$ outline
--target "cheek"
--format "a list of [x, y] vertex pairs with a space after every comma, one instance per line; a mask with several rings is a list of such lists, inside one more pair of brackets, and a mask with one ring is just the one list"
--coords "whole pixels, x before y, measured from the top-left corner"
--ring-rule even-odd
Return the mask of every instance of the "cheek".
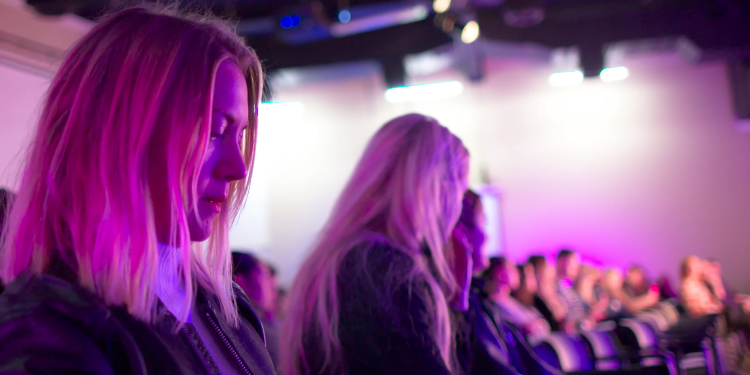
[[209, 146], [205, 154], [199, 171], [196, 185], [197, 191], [199, 195], [204, 192], [206, 188], [210, 183], [212, 176], [213, 170], [216, 164], [217, 154], [213, 145], [209, 145]]

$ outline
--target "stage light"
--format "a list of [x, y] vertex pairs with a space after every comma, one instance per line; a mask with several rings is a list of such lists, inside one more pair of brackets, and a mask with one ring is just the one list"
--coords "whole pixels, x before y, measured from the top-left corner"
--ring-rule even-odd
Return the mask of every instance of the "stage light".
[[284, 17], [282, 17], [280, 21], [280, 25], [283, 26], [281, 27], [287, 29], [292, 27], [293, 22], [291, 18], [292, 17], [286, 16]]
[[301, 22], [301, 17], [295, 14], [291, 14], [293, 15], [281, 17], [280, 24], [282, 28], [287, 29], [294, 27], [299, 26]]
[[300, 16], [294, 14], [290, 16], [290, 17], [292, 21], [292, 27], [300, 26], [301, 20]]
[[560, 87], [573, 86], [579, 84], [583, 81], [584, 77], [582, 71], [569, 71], [565, 72], [557, 72], [550, 75], [548, 80], [550, 85], [554, 87]]
[[284, 102], [269, 102], [261, 103], [258, 109], [258, 116], [261, 118], [265, 118], [286, 116], [298, 114], [304, 112], [304, 106], [301, 102], [295, 101], [286, 101]]
[[603, 69], [600, 73], [600, 79], [605, 82], [620, 81], [628, 78], [629, 74], [629, 70], [625, 67], [610, 67]]
[[434, 0], [433, 4], [433, 8], [436, 13], [443, 13], [447, 11], [450, 7], [451, 3], [451, 0]]
[[469, 21], [464, 27], [461, 33], [461, 40], [466, 44], [470, 44], [477, 40], [480, 34], [479, 24], [475, 21]]
[[345, 23], [351, 21], [351, 13], [347, 10], [342, 10], [341, 12], [340, 10], [338, 17], [340, 22]]
[[427, 18], [429, 14], [428, 8], [422, 4], [417, 4], [366, 17], [358, 17], [347, 22], [334, 23], [330, 28], [331, 35], [335, 37], [345, 37], [347, 36], [399, 25], [407, 24], [421, 21]]
[[457, 81], [450, 81], [445, 82], [396, 87], [389, 89], [385, 92], [385, 99], [391, 103], [415, 102], [454, 97], [460, 95], [463, 90], [463, 85]]

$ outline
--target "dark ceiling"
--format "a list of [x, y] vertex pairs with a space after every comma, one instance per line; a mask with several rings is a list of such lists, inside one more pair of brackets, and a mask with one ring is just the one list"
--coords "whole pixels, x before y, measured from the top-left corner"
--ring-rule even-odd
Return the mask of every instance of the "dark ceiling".
[[[269, 70], [365, 60], [387, 61], [452, 43], [452, 37], [438, 25], [444, 25], [446, 16], [460, 25], [470, 18], [479, 22], [483, 39], [509, 42], [534, 43], [552, 48], [578, 46], [583, 58], [597, 59], [608, 44], [623, 41], [685, 36], [701, 49], [703, 58], [727, 58], [735, 56], [750, 56], [750, 0], [454, 0], [450, 11], [445, 14], [435, 14], [430, 1], [336, 0], [218, 0], [209, 3], [213, 12], [239, 22], [239, 28], [264, 61]], [[430, 12], [423, 20], [340, 37], [332, 37], [329, 31], [341, 10], [350, 10], [353, 17], [357, 11], [366, 17], [388, 10], [422, 3]], [[50, 15], [73, 13], [93, 20], [112, 7], [122, 5], [120, 0], [27, 0], [39, 13]], [[535, 10], [536, 21], [522, 27], [507, 20], [509, 13], [526, 11]], [[302, 26], [285, 29], [283, 17], [296, 15]], [[208, 0], [193, 0], [193, 7], [204, 8], [209, 6]]]

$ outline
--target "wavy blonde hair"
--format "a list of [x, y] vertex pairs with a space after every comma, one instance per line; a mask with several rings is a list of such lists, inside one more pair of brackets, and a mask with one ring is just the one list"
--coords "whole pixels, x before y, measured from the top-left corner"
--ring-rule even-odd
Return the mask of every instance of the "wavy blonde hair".
[[[178, 320], [186, 321], [194, 300], [196, 283], [217, 296], [223, 315], [230, 323], [237, 324], [238, 318], [232, 289], [228, 240], [228, 226], [242, 207], [249, 185], [255, 150], [258, 105], [262, 89], [263, 72], [257, 56], [224, 23], [205, 16], [180, 14], [175, 8], [138, 7], [121, 11], [105, 17], [72, 48], [51, 84], [35, 134], [29, 147], [18, 195], [10, 215], [6, 245], [0, 256], [0, 278], [9, 284], [23, 272], [43, 274], [53, 258], [59, 258], [74, 270], [80, 284], [102, 298], [108, 305], [125, 305], [131, 314], [145, 321], [151, 321], [155, 314], [156, 299], [153, 288], [159, 265], [154, 205], [168, 204], [171, 216], [170, 243], [181, 250], [180, 274], [187, 289], [187, 297]], [[218, 218], [214, 221], [210, 238], [206, 243], [191, 243], [186, 216], [192, 196], [197, 195], [196, 181], [208, 143], [215, 77], [219, 65], [225, 61], [237, 64], [246, 79], [251, 117], [249, 127], [241, 146], [244, 162], [249, 172], [246, 178], [231, 183], [229, 196]], [[149, 186], [149, 169], [155, 166], [166, 172], [169, 202], [154, 202]]]
[[[290, 308], [281, 335], [281, 375], [308, 375], [312, 371], [305, 357], [304, 342], [308, 340], [321, 348], [324, 355], [321, 373], [344, 372], [341, 342], [338, 336], [339, 302], [337, 296], [337, 279], [343, 259], [353, 248], [371, 238], [373, 233], [383, 235], [397, 248], [415, 259], [412, 275], [422, 275], [428, 280], [429, 292], [435, 303], [433, 335], [447, 368], [454, 368], [451, 345], [452, 333], [447, 302], [453, 294], [456, 284], [446, 261], [445, 244], [459, 216], [468, 172], [468, 152], [459, 139], [435, 120], [418, 114], [411, 114], [389, 121], [374, 135], [339, 198], [316, 246], [299, 271], [290, 293]], [[419, 259], [426, 244], [433, 266]]]

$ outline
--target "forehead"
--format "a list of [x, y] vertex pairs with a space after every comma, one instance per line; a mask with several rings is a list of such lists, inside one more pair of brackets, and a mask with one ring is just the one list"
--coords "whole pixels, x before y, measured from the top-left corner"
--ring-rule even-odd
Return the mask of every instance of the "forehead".
[[248, 90], [245, 78], [237, 65], [228, 61], [224, 61], [220, 65], [217, 71], [214, 84], [213, 103], [213, 108], [214, 112], [222, 112], [227, 114], [241, 122], [247, 122], [248, 116]]

